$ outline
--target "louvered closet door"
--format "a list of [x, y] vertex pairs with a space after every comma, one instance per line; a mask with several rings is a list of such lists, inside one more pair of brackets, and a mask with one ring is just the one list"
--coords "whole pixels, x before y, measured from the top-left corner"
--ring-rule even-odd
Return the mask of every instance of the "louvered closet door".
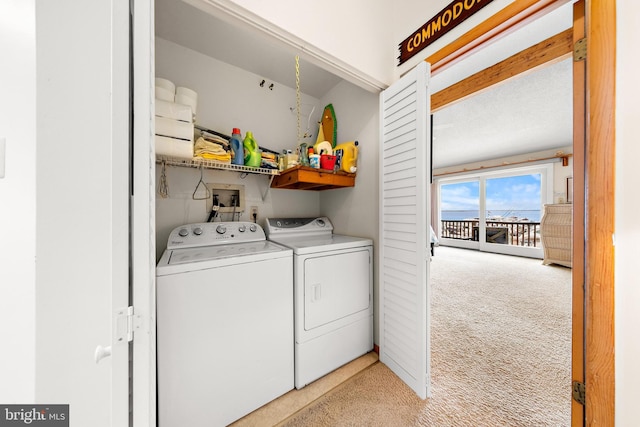
[[379, 263], [380, 297], [380, 360], [406, 383], [423, 399], [430, 395], [429, 286], [429, 262], [428, 237], [430, 208], [429, 179], [430, 174], [429, 121], [430, 106], [428, 89], [429, 65], [423, 61], [414, 69], [382, 93], [380, 99], [381, 141], [380, 162], [380, 210], [380, 259]]

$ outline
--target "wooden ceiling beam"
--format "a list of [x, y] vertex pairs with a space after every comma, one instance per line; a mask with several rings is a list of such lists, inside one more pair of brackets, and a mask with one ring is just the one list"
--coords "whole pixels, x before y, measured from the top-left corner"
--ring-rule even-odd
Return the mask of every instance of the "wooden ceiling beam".
[[513, 2], [461, 36], [453, 42], [424, 59], [431, 64], [431, 74], [434, 75], [486, 45], [518, 29], [570, 1], [571, 0], [519, 0]]
[[557, 62], [570, 56], [573, 50], [573, 32], [571, 28], [562, 32], [524, 50], [453, 85], [436, 93], [431, 95], [431, 111], [433, 112], [478, 93], [496, 84], [504, 82], [512, 78], [534, 70], [539, 67]]

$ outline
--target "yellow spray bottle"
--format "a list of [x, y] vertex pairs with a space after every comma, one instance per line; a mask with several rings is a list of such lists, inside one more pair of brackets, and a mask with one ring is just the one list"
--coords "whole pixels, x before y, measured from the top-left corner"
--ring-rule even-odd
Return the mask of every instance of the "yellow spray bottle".
[[348, 173], [356, 173], [357, 168], [358, 146], [359, 145], [358, 141], [349, 141], [336, 145], [333, 150], [334, 154], [335, 154], [337, 150], [342, 150], [342, 156], [340, 166], [342, 170]]

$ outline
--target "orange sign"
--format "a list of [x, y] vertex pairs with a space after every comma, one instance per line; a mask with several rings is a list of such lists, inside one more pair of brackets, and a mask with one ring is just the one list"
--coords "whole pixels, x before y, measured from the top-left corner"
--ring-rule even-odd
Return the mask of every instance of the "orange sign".
[[443, 9], [434, 17], [402, 42], [399, 46], [400, 53], [398, 66], [402, 64], [406, 61], [451, 30], [488, 4], [493, 0], [455, 0]]

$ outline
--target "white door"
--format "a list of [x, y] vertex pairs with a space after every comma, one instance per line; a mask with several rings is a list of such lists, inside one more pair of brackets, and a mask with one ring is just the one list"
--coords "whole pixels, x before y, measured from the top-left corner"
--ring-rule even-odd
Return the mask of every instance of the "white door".
[[421, 62], [418, 66], [380, 94], [381, 145], [380, 158], [380, 248], [379, 272], [380, 292], [380, 360], [413, 389], [420, 398], [424, 399], [430, 395], [429, 285], [429, 261], [430, 253], [428, 249], [430, 216], [430, 150], [429, 125], [430, 101], [428, 86], [430, 71], [428, 63]]
[[55, 2], [36, 2], [36, 126], [37, 138], [34, 158], [22, 160], [36, 162], [36, 320], [35, 401], [44, 404], [70, 404], [70, 425], [103, 427], [129, 425], [129, 348], [126, 313], [129, 302], [129, 127], [129, 2], [59, 0]]

